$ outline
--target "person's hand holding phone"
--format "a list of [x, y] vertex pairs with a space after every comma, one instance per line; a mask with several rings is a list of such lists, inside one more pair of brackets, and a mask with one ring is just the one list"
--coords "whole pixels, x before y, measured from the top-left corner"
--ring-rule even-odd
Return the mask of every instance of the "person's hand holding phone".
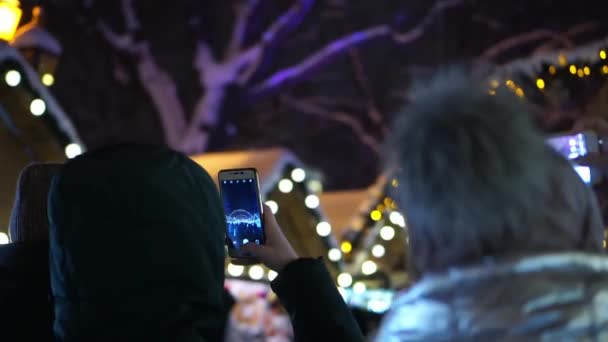
[[[586, 131], [591, 131], [596, 133], [600, 140], [604, 137], [608, 137], [608, 121], [598, 116], [594, 116], [590, 117], [585, 117], [576, 121], [572, 129], [572, 133], [578, 133]], [[579, 165], [591, 167], [599, 169], [603, 174], [608, 173], [608, 154], [600, 148], [599, 152], [592, 152], [582, 157], [573, 160]]]
[[266, 238], [266, 243], [263, 245], [258, 245], [254, 243], [247, 243], [242, 249], [261, 262], [266, 266], [274, 271], [279, 272], [289, 263], [299, 258], [297, 254], [283, 233], [269, 207], [265, 205], [264, 215], [264, 219]]

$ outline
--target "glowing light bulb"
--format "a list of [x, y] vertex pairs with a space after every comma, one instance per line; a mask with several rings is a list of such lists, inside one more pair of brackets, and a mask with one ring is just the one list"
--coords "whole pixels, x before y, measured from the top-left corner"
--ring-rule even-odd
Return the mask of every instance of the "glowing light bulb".
[[537, 78], [536, 84], [539, 89], [543, 90], [545, 87], [545, 81], [543, 79], [539, 78], [538, 80]]
[[378, 244], [373, 246], [371, 252], [374, 257], [379, 258], [383, 257], [385, 254], [385, 247], [381, 245]]
[[370, 214], [370, 216], [373, 221], [379, 221], [382, 217], [382, 212], [378, 210], [373, 210]]
[[361, 282], [356, 282], [353, 287], [353, 292], [356, 294], [360, 294], [364, 293], [367, 289], [365, 284]]
[[306, 207], [310, 209], [314, 209], [318, 207], [320, 203], [320, 200], [318, 196], [313, 194], [309, 195], [305, 198], [305, 203]]
[[8, 235], [6, 233], [0, 232], [0, 245], [9, 244], [10, 240]]
[[72, 144], [67, 145], [65, 149], [65, 153], [68, 158], [70, 159], [74, 158], [79, 155], [82, 154], [82, 149], [80, 145], [75, 143], [70, 143]]
[[342, 254], [340, 250], [336, 248], [333, 248], [328, 251], [328, 257], [330, 261], [336, 262], [342, 259]]
[[332, 230], [332, 228], [330, 224], [328, 222], [322, 221], [323, 222], [319, 222], [316, 227], [316, 231], [319, 236], [325, 237], [330, 235]]
[[292, 181], [288, 179], [282, 179], [278, 184], [279, 191], [280, 191], [283, 193], [289, 193], [293, 190], [294, 186]]
[[278, 212], [279, 208], [278, 203], [274, 201], [270, 200], [268, 201], [266, 201], [265, 204], [270, 208], [272, 213], [275, 214]]
[[522, 88], [518, 88], [515, 90], [515, 94], [519, 97], [524, 97], [525, 95], [525, 94]]
[[272, 281], [277, 277], [278, 273], [272, 270], [271, 269], [268, 273], [268, 278], [271, 282]]
[[30, 104], [30, 111], [33, 115], [38, 116], [39, 116], [43, 115], [46, 110], [46, 105], [44, 101], [41, 99], [37, 98], [33, 100], [32, 100]]
[[389, 218], [390, 222], [401, 227], [405, 227], [405, 220], [404, 216], [400, 213], [396, 211], [393, 211], [389, 216]]
[[377, 270], [377, 265], [374, 261], [368, 260], [362, 263], [361, 270], [364, 275], [370, 275], [376, 272]]
[[341, 244], [341, 251], [344, 253], [350, 253], [352, 250], [352, 244], [348, 241], [343, 241]]
[[605, 60], [607, 58], [607, 54], [605, 50], [601, 50], [599, 53], [600, 58], [603, 60]]
[[18, 71], [14, 70], [10, 70], [6, 72], [5, 77], [5, 81], [9, 86], [14, 87], [18, 86], [20, 84], [21, 80], [21, 75]]
[[257, 265], [255, 265], [251, 267], [248, 272], [249, 277], [254, 280], [259, 280], [263, 278], [264, 276], [264, 270], [261, 266]]
[[389, 226], [385, 226], [381, 228], [379, 233], [382, 239], [386, 241], [389, 241], [393, 239], [395, 235], [395, 231], [393, 227]]
[[577, 73], [577, 67], [574, 65], [570, 65], [569, 70], [570, 73], [574, 75], [578, 74]]
[[229, 265], [228, 263], [227, 270], [228, 274], [234, 277], [238, 277], [242, 275], [244, 271], [244, 266], [239, 265], [235, 265], [231, 263]]
[[584, 74], [588, 76], [591, 74], [591, 70], [590, 67], [586, 66], [583, 69]]
[[301, 168], [297, 168], [291, 171], [291, 177], [294, 182], [300, 183], [304, 181], [306, 177], [306, 171]]
[[351, 286], [353, 281], [351, 275], [347, 273], [341, 273], [337, 278], [337, 282], [340, 287], [346, 288]]
[[46, 74], [43, 74], [41, 80], [44, 85], [48, 87], [52, 86], [53, 85], [55, 80], [53, 75], [48, 73], [44, 73]]
[[307, 184], [310, 191], [316, 193], [320, 193], [323, 191], [323, 187], [322, 183], [318, 180], [312, 180], [307, 183]]

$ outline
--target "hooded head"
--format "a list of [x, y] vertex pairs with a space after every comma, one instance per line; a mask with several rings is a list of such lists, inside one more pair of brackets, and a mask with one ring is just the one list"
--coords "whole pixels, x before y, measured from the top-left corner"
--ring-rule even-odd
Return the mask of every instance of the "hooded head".
[[483, 86], [485, 82], [451, 71], [416, 89], [411, 104], [400, 113], [391, 142], [392, 166], [399, 170], [400, 179], [397, 197], [407, 215], [412, 259], [418, 273], [443, 271], [451, 267], [479, 263], [483, 257], [507, 257], [516, 255], [574, 250], [596, 252], [602, 251], [603, 230], [595, 199], [567, 162], [548, 147], [540, 133], [535, 129], [525, 103], [505, 90], [491, 96]]
[[9, 226], [9, 233], [13, 242], [34, 241], [44, 241], [48, 240], [47, 199], [53, 176], [58, 173], [63, 164], [53, 163], [36, 163], [28, 166], [22, 171], [18, 180], [15, 199]]
[[129, 340], [203, 341], [221, 339], [224, 307], [222, 299], [224, 277], [223, 212], [215, 185], [207, 173], [199, 166], [182, 154], [161, 147], [143, 146], [123, 146], [86, 154], [68, 162], [54, 180], [49, 199], [51, 280], [56, 316], [54, 331], [60, 341]]

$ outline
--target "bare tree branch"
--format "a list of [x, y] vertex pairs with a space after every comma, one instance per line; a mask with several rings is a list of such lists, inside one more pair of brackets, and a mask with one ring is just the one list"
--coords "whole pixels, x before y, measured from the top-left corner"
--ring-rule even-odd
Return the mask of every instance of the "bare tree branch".
[[271, 45], [276, 43], [292, 32], [292, 31], [298, 27], [314, 5], [317, 0], [297, 0], [291, 7], [291, 8], [276, 20], [263, 34], [261, 43], [267, 45]]
[[428, 28], [441, 12], [449, 8], [462, 4], [462, 0], [439, 0], [432, 8], [429, 13], [422, 22], [406, 33], [395, 33], [389, 25], [380, 25], [354, 32], [334, 41], [296, 65], [279, 71], [251, 88], [248, 94], [249, 98], [257, 98], [269, 95], [276, 92], [279, 89], [297, 82], [315, 71], [347, 53], [351, 49], [358, 46], [376, 39], [391, 36], [396, 43], [403, 44], [410, 43], [422, 35], [424, 31]]
[[383, 120], [382, 116], [374, 98], [373, 90], [371, 87], [370, 81], [365, 70], [363, 63], [361, 60], [360, 55], [357, 49], [354, 48], [349, 51], [351, 62], [356, 79], [367, 99], [368, 114], [373, 123], [377, 125], [382, 126]]
[[[573, 40], [578, 36], [598, 28], [601, 25], [597, 22], [594, 21], [574, 26], [562, 34], [566, 39]], [[543, 54], [555, 48], [557, 42], [557, 47], [561, 46], [561, 41], [550, 41], [544, 44], [543, 44], [534, 50], [533, 55]]]
[[228, 44], [226, 57], [230, 58], [237, 54], [241, 50], [244, 38], [246, 34], [247, 27], [249, 22], [249, 19], [259, 4], [259, 0], [246, 0], [246, 4], [239, 4], [235, 5], [235, 18], [236, 16], [234, 27], [229, 45]]
[[541, 40], [549, 39], [551, 41], [556, 41], [561, 43], [564, 47], [569, 48], [573, 47], [574, 45], [572, 41], [560, 34], [550, 30], [544, 29], [540, 29], [534, 31], [528, 32], [508, 38], [490, 47], [478, 58], [477, 63], [483, 63], [490, 62], [501, 54], [518, 46]]
[[305, 100], [299, 100], [287, 95], [282, 95], [280, 99], [282, 103], [304, 114], [317, 116], [323, 119], [340, 123], [350, 128], [360, 141], [372, 151], [376, 154], [380, 154], [380, 142], [366, 131], [362, 124], [349, 113], [337, 111], [328, 111], [322, 107], [319, 106]]
[[162, 70], [154, 58], [146, 41], [136, 42], [135, 38], [136, 32], [139, 28], [139, 23], [134, 9], [132, 0], [121, 0], [121, 5], [127, 28], [125, 33], [119, 34], [110, 29], [106, 23], [97, 19], [97, 28], [103, 38], [115, 49], [131, 56], [135, 60], [139, 79], [158, 112], [167, 143], [174, 148], [178, 148], [186, 125], [186, 119], [183, 107], [177, 94], [177, 85], [166, 71]]

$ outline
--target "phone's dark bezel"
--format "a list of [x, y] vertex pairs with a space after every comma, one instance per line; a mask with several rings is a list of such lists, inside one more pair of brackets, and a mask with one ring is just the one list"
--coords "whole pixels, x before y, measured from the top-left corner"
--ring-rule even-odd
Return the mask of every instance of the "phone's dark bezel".
[[[264, 218], [264, 207], [261, 196], [259, 180], [259, 173], [256, 168], [238, 168], [234, 169], [223, 169], [218, 172], [218, 183], [223, 207], [224, 201], [222, 187], [222, 174], [232, 174], [236, 172], [247, 171], [253, 171], [256, 184], [256, 192], [257, 190], [259, 209], [261, 214], [262, 228], [262, 244], [266, 243], [265, 223]], [[230, 247], [230, 245], [226, 243], [228, 249], [228, 253], [231, 258], [236, 259], [246, 259], [248, 260], [255, 259], [253, 256], [245, 254], [237, 254], [235, 249]], [[227, 242], [227, 236], [226, 239]]]

